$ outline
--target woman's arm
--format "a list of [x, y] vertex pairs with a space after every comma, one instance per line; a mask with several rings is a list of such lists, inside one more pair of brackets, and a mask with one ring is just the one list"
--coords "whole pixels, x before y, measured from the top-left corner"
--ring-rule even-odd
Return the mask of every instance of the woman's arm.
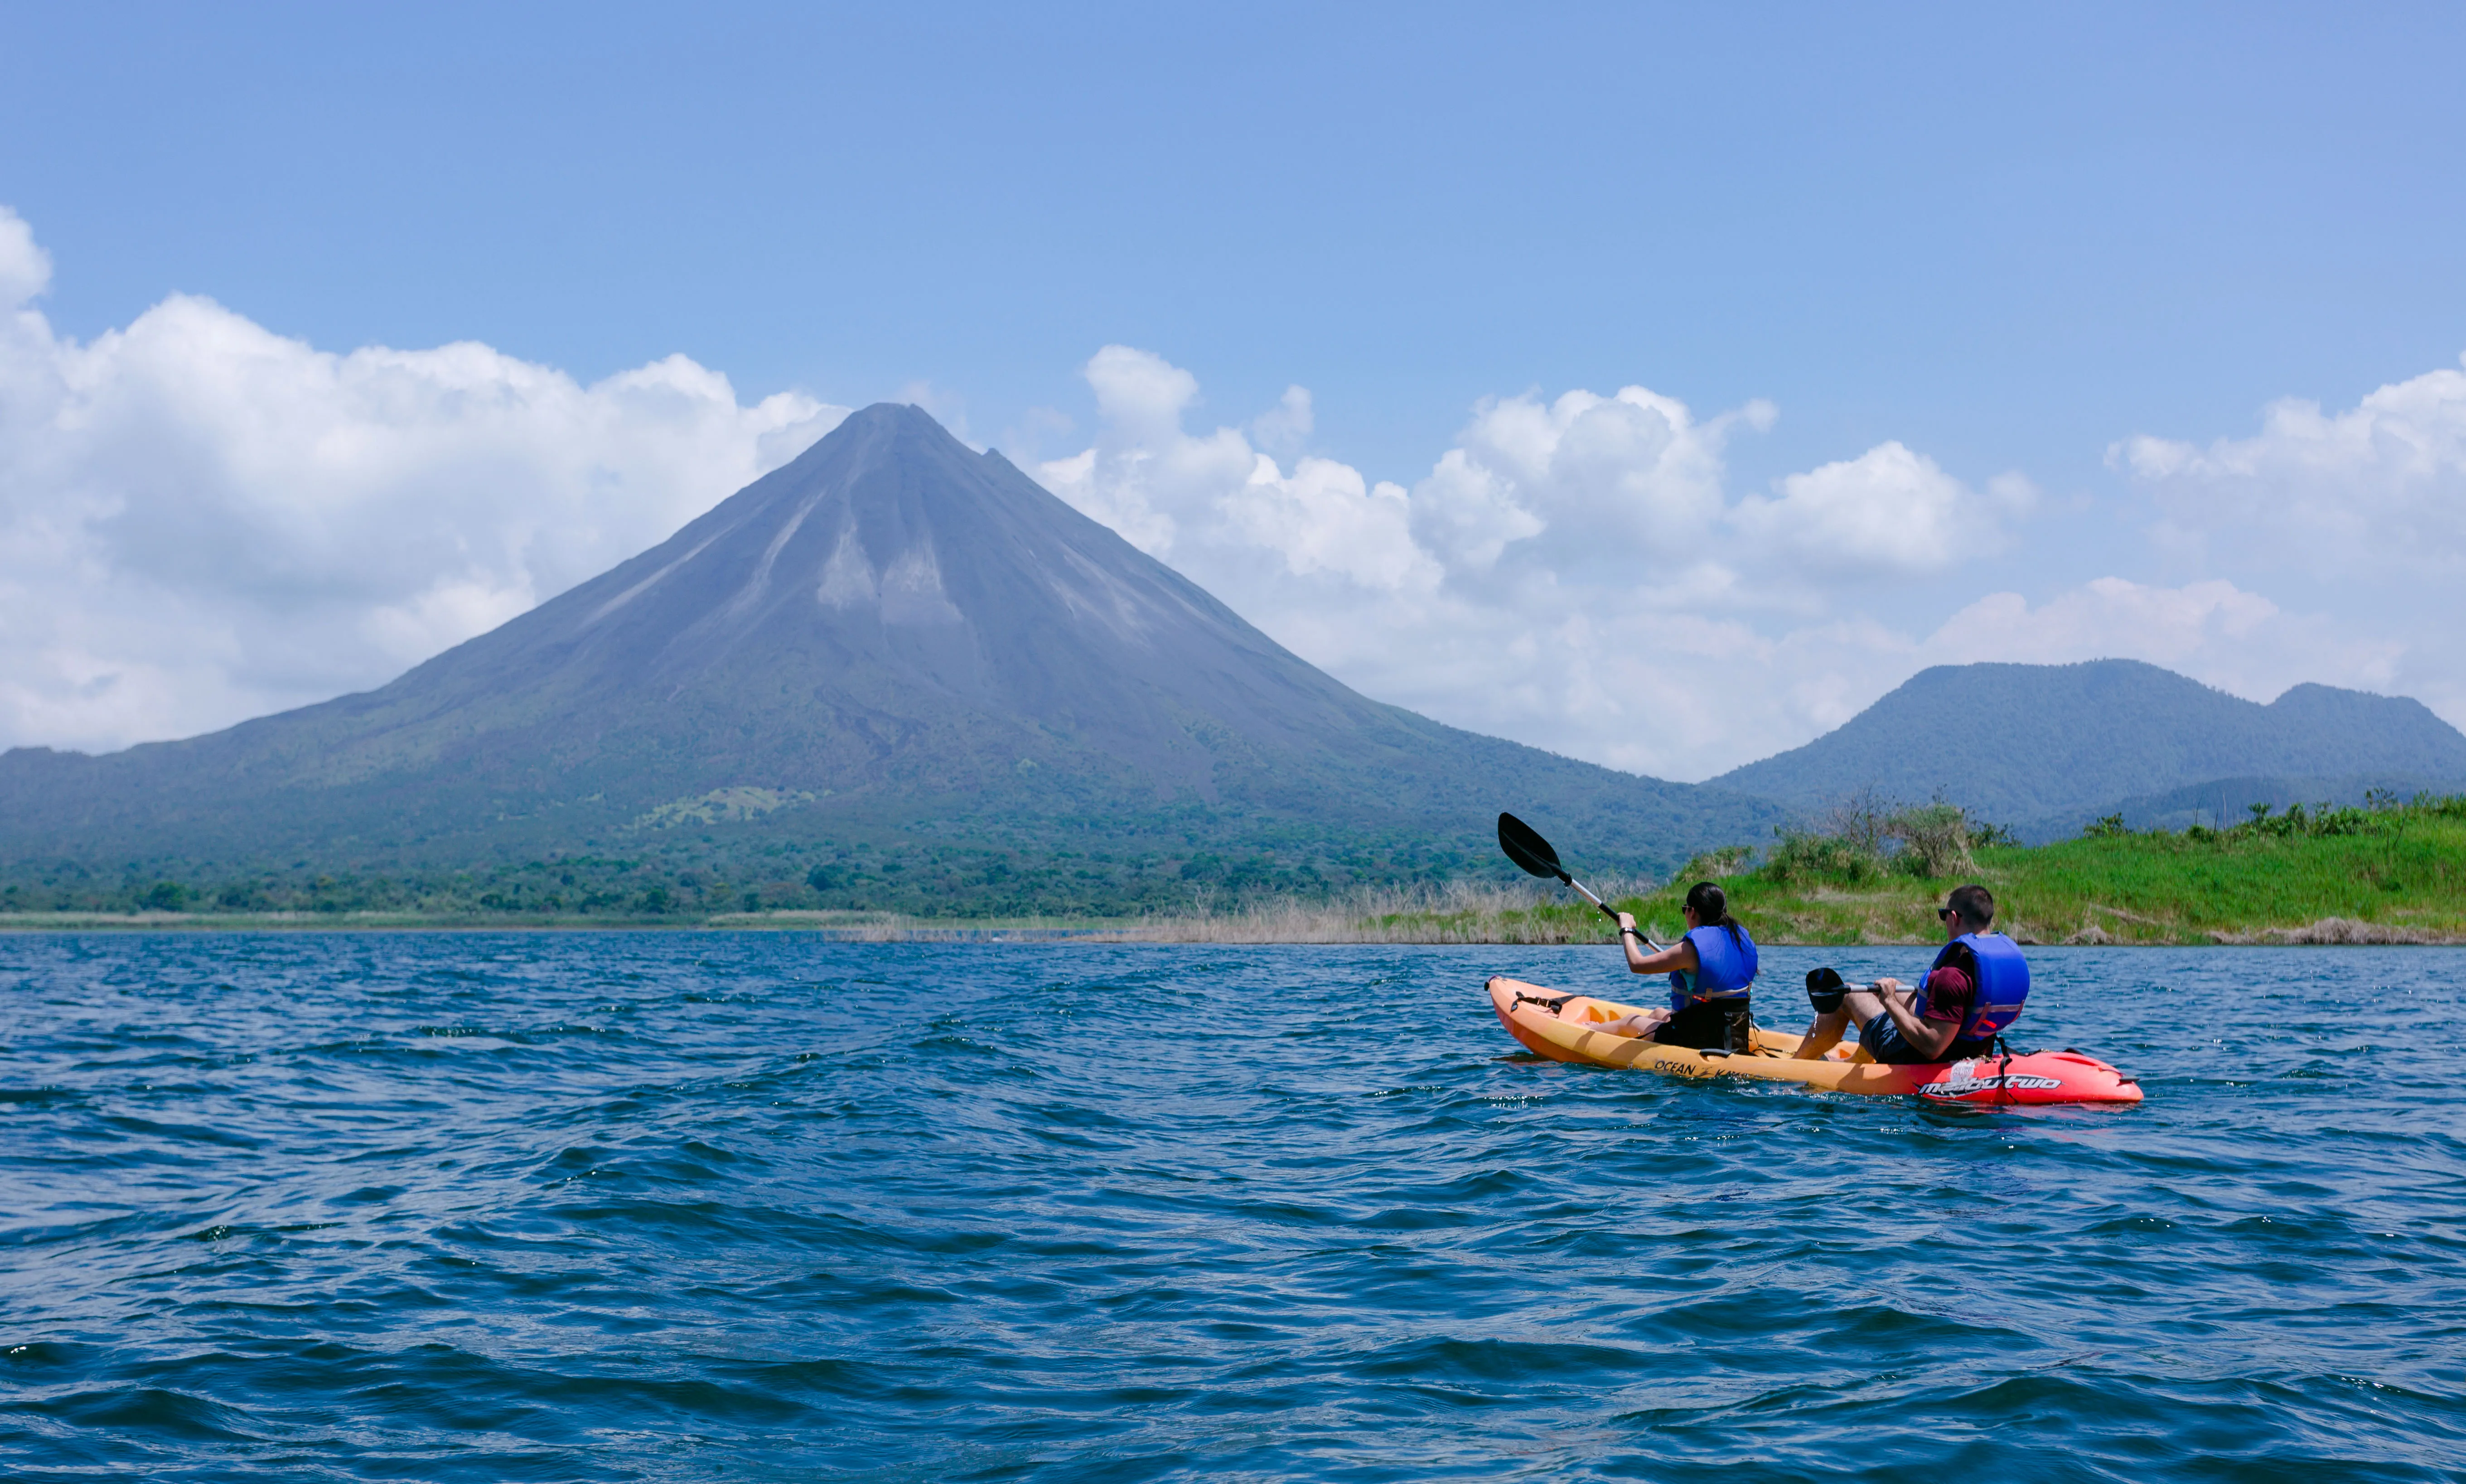
[[1619, 913], [1618, 919], [1621, 930], [1621, 940], [1630, 971], [1641, 974], [1664, 973], [1675, 970], [1692, 972], [1697, 970], [1700, 962], [1693, 943], [1683, 940], [1672, 947], [1648, 953], [1632, 914]]

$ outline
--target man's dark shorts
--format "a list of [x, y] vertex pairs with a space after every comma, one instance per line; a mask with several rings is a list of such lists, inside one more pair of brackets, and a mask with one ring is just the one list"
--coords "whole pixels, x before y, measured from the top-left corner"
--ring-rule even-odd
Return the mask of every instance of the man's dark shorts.
[[1928, 1064], [1934, 1060], [1907, 1043], [1888, 1010], [1880, 1012], [1861, 1028], [1861, 1044], [1878, 1062], [1896, 1065]]
[[1926, 1065], [1954, 1062], [1990, 1053], [1994, 1048], [1993, 1038], [1953, 1041], [1940, 1055], [1930, 1057], [1909, 1044], [1888, 1012], [1881, 1012], [1861, 1028], [1861, 1043], [1879, 1063], [1900, 1065]]

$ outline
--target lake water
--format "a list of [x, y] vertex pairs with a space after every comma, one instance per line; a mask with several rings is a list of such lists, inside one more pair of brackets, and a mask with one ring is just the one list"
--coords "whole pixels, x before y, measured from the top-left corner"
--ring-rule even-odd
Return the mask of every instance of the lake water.
[[[1773, 1086], [1697, 1084], [1524, 1060], [1490, 1015], [1480, 984], [1491, 972], [1636, 995], [1605, 950], [830, 944], [790, 935], [376, 935], [0, 937], [0, 1473], [13, 1479], [1271, 1480], [1887, 1478], [2466, 1479], [2466, 1123], [2455, 1099], [2466, 953], [2429, 949], [2034, 950], [2039, 986], [2015, 1043], [2093, 1050], [2143, 1081], [2142, 1107], [1964, 1113]], [[1919, 950], [1768, 950], [1764, 1016], [1798, 1030], [1804, 969], [1828, 959], [1855, 978], [1922, 965]]]

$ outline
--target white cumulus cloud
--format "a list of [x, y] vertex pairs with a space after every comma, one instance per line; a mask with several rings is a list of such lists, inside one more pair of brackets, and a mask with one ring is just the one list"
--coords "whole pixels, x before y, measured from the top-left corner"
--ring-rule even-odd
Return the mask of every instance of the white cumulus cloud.
[[[1483, 400], [1457, 439], [1410, 488], [1306, 453], [1282, 462], [1257, 446], [1273, 432], [1293, 452], [1308, 435], [1309, 393], [1298, 388], [1247, 428], [1187, 429], [1199, 381], [1155, 354], [1115, 344], [1086, 365], [1102, 421], [1095, 445], [1035, 471], [1059, 495], [1216, 592], [1288, 646], [1366, 692], [1455, 723], [1665, 776], [1701, 776], [1800, 741], [1848, 716], [1923, 662], [1918, 635], [1827, 612], [1833, 597], [1873, 592], [1881, 580], [1943, 570], [1964, 554], [1996, 547], [2034, 495], [2025, 479], [2003, 476], [1983, 496], [1899, 442], [1779, 482], [1772, 493], [1735, 500], [1726, 489], [1725, 444], [1738, 432], [1770, 427], [1776, 411], [1760, 401], [1709, 419], [1646, 387]], [[1775, 610], [1811, 627], [1767, 631]]]
[[[1042, 464], [1035, 473], [1050, 489], [1149, 553], [1192, 573], [1324, 578], [1380, 592], [1433, 586], [1441, 572], [1410, 539], [1408, 496], [1396, 484], [1369, 482], [1352, 467], [1322, 458], [1300, 456], [1289, 474], [1240, 431], [1223, 427], [1199, 435], [1183, 431], [1182, 415], [1199, 394], [1196, 377], [1150, 353], [1117, 345], [1103, 349], [1084, 367], [1104, 422], [1098, 443], [1077, 455]], [[1309, 393], [1294, 388], [1265, 420], [1270, 432], [1293, 439], [1307, 432]]]
[[2319, 615], [2287, 614], [2275, 602], [2222, 579], [2208, 579], [2168, 588], [2105, 576], [2032, 607], [2017, 592], [1991, 593], [1963, 608], [1930, 635], [1919, 651], [1932, 663], [2010, 662], [2061, 664], [2091, 656], [2135, 658], [2185, 673], [2233, 693], [2265, 701], [2296, 683], [2331, 675], [2349, 686], [2385, 690], [2396, 682], [2403, 643], [2357, 637]]
[[2153, 491], [2173, 525], [2242, 560], [2350, 574], [2391, 571], [2455, 575], [2466, 564], [2466, 371], [2446, 367], [2375, 389], [2349, 411], [2327, 413], [2315, 402], [2288, 398], [2266, 409], [2258, 435], [2200, 444], [2142, 435], [2115, 446], [2109, 458]]
[[0, 313], [14, 313], [47, 288], [53, 269], [48, 255], [35, 241], [30, 225], [13, 211], [0, 206]]
[[1994, 550], [2002, 544], [1997, 503], [1983, 499], [1925, 456], [1891, 440], [1856, 457], [1782, 477], [1778, 498], [1752, 497], [1741, 502], [1737, 515], [1739, 526], [1809, 565], [1823, 568], [1906, 576], [1943, 570], [1964, 554]]
[[[1731, 486], [1729, 449], [1778, 415], [1761, 401], [1708, 417], [1645, 386], [1485, 398], [1425, 469], [1383, 479], [1312, 449], [1317, 409], [1300, 386], [1245, 421], [1198, 428], [1199, 379], [1153, 352], [1110, 344], [1084, 367], [1099, 414], [1087, 447], [1031, 471], [1065, 499], [1198, 581], [1294, 651], [1364, 692], [1456, 724], [1662, 777], [1701, 778], [1819, 736], [1926, 664], [2138, 656], [2260, 700], [2301, 679], [2400, 691], [2466, 720], [2466, 650], [2454, 570], [2466, 551], [2466, 374], [2445, 369], [2382, 388], [2344, 413], [2289, 401], [2269, 409], [2257, 436], [2204, 444], [2136, 437], [2111, 454], [2147, 501], [2114, 512], [2069, 492], [2054, 506], [2086, 526], [2068, 576], [2023, 527], [2052, 520], [2034, 484], [2015, 471], [1972, 484], [1897, 439], [1739, 491]], [[276, 335], [211, 300], [176, 295], [88, 343], [57, 335], [37, 306], [54, 268], [23, 220], [0, 208], [0, 742], [103, 747], [197, 732], [383, 681], [644, 548], [834, 427], [845, 411], [790, 392], [745, 406], [724, 376], [679, 355], [590, 385], [480, 344], [328, 352]], [[2244, 570], [2114, 574], [2108, 551], [2161, 565], [2185, 553], [2339, 573], [2384, 606], [2368, 619], [2299, 610], [2312, 587], [2264, 594]]]
[[375, 685], [643, 548], [825, 432], [845, 411], [793, 393], [742, 407], [726, 378], [678, 355], [591, 385], [472, 343], [407, 352], [374, 346], [336, 355], [272, 333], [209, 299], [176, 295], [87, 344], [57, 336], [32, 301], [47, 284], [48, 263], [21, 219], [0, 209], [0, 742], [98, 747], [209, 730], [266, 712]]
[[[2437, 707], [2457, 700], [2448, 650], [2315, 613], [2289, 612], [2264, 594], [2215, 576], [2171, 586], [2111, 575], [2056, 584], [2048, 596], [1979, 590], [1977, 560], [2008, 549], [2043, 500], [2029, 478], [2009, 471], [1974, 489], [1922, 453], [1893, 440], [1740, 496], [1730, 491], [1724, 450], [1732, 436], [1771, 426], [1775, 410], [1759, 402], [1710, 419], [1648, 388], [1490, 399], [1476, 405], [1458, 438], [1410, 488], [1306, 453], [1308, 394], [1297, 388], [1244, 431], [1185, 428], [1199, 381], [1153, 353], [1110, 345], [1087, 365], [1102, 421], [1094, 446], [1037, 471], [1052, 489], [1213, 590], [1282, 642], [1367, 693], [1468, 727], [1659, 776], [1705, 777], [1828, 731], [1922, 667], [1942, 663], [2143, 658], [2261, 701], [2304, 679], [2419, 694]], [[2409, 447], [2430, 448], [2441, 388], [2408, 386]], [[2240, 445], [2181, 458], [2253, 461]], [[1271, 430], [1288, 439], [1286, 463], [1258, 448]]]

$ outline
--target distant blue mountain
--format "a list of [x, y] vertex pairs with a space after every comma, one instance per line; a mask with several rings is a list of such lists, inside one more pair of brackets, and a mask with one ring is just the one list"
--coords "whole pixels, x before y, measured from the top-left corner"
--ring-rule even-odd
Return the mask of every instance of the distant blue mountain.
[[2068, 665], [1980, 664], [1928, 668], [1823, 739], [1712, 779], [1713, 786], [1814, 811], [1871, 788], [1882, 798], [1917, 802], [1940, 797], [2034, 838], [2070, 832], [2087, 820], [2119, 810], [2149, 822], [2187, 823], [2195, 810], [2239, 813], [2247, 803], [2358, 799], [2366, 787], [2466, 789], [2466, 738], [2417, 701], [2312, 684], [2298, 685], [2264, 706], [2152, 665], [2127, 659]]

